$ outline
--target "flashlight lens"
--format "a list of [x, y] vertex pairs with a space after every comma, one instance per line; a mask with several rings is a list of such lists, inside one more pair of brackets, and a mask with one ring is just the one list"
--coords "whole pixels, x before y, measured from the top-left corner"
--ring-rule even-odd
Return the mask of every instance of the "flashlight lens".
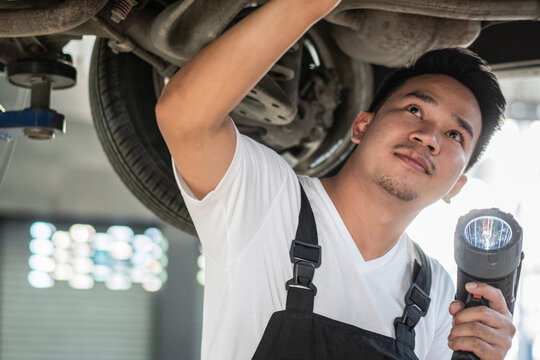
[[499, 218], [491, 216], [483, 216], [471, 220], [466, 226], [464, 232], [466, 240], [472, 245], [481, 249], [489, 250], [501, 248], [507, 245], [510, 241], [512, 237], [512, 232], [510, 227], [507, 222]]

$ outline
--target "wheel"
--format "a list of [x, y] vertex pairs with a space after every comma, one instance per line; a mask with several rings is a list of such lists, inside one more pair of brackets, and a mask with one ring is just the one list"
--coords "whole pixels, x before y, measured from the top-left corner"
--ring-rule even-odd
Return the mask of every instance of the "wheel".
[[[172, 171], [170, 155], [156, 124], [154, 108], [165, 81], [149, 65], [131, 53], [114, 54], [109, 48], [105, 39], [97, 39], [93, 50], [90, 73], [90, 103], [96, 131], [109, 161], [124, 183], [141, 202], [163, 220], [194, 235], [195, 230], [176, 184]], [[311, 29], [299, 43], [303, 48], [297, 119], [287, 127], [267, 125], [252, 122], [232, 112], [232, 116], [240, 131], [275, 149], [290, 163], [297, 173], [313, 176], [324, 176], [339, 167], [351, 152], [354, 146], [349, 140], [351, 127], [356, 115], [368, 106], [372, 91], [372, 80], [371, 67], [348, 57], [339, 50], [331, 38], [326, 23]], [[283, 134], [296, 137], [289, 147], [272, 141], [277, 138], [284, 139]], [[294, 128], [302, 122], [301, 130]]]
[[96, 132], [104, 150], [112, 166], [129, 190], [148, 208], [165, 221], [185, 231], [194, 234], [195, 230], [188, 212], [183, 202], [172, 171], [170, 155], [157, 126], [154, 110], [157, 99], [154, 70], [151, 66], [134, 55], [129, 53], [114, 54], [108, 46], [106, 39], [96, 39], [91, 59], [89, 83], [90, 104]]

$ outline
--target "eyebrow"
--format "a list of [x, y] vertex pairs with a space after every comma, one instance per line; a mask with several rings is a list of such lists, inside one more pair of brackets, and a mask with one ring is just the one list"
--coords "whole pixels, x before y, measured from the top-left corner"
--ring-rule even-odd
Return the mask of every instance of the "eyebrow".
[[432, 104], [437, 106], [439, 105], [437, 101], [430, 95], [424, 92], [420, 91], [413, 91], [408, 93], [403, 97], [414, 97], [419, 99], [427, 103]]
[[[439, 105], [436, 99], [430, 95], [422, 91], [417, 90], [408, 93], [403, 97], [414, 97], [419, 99], [427, 103], [437, 106]], [[474, 136], [472, 127], [469, 122], [465, 121], [464, 119], [453, 113], [452, 112], [452, 116], [458, 125], [466, 131], [472, 139]]]

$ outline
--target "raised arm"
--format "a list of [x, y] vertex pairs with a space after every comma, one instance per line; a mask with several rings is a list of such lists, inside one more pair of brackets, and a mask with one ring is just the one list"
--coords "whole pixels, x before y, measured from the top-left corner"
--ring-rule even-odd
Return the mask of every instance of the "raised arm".
[[333, 9], [342, 0], [272, 0], [248, 16], [206, 47], [179, 70], [167, 84], [156, 106], [156, 115], [159, 127], [179, 172], [195, 196], [202, 198], [209, 192], [215, 188], [227, 170], [234, 155], [236, 139], [234, 129], [228, 114], [284, 53], [291, 46], [316, 22]]

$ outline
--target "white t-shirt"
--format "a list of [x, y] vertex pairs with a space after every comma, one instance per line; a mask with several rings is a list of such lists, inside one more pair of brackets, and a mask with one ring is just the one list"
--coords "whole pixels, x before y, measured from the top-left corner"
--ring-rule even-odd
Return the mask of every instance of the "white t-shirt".
[[[402, 315], [405, 304], [404, 296], [411, 283], [413, 264], [416, 255], [413, 243], [406, 234], [402, 235], [396, 245], [382, 257], [365, 262], [332, 202], [318, 179], [296, 175], [290, 167], [277, 153], [237, 132], [236, 152], [229, 168], [218, 186], [201, 200], [194, 197], [180, 175], [176, 174], [179, 186], [200, 238], [205, 256], [205, 287], [202, 344], [202, 359], [239, 360], [252, 358], [272, 313], [285, 309], [286, 295], [285, 282], [292, 278], [292, 266], [289, 256], [289, 249], [297, 229], [300, 205], [299, 178], [308, 197], [315, 216], [319, 243], [322, 248], [322, 264], [315, 272], [313, 283], [319, 288], [313, 304], [315, 313], [377, 333], [395, 338], [393, 319]], [[415, 352], [420, 359], [450, 359], [452, 352], [447, 346], [447, 337], [451, 328], [451, 317], [448, 312], [448, 307], [454, 296], [454, 288], [449, 276], [437, 261], [430, 259], [432, 271], [431, 303], [428, 313], [416, 326], [416, 341]]]

